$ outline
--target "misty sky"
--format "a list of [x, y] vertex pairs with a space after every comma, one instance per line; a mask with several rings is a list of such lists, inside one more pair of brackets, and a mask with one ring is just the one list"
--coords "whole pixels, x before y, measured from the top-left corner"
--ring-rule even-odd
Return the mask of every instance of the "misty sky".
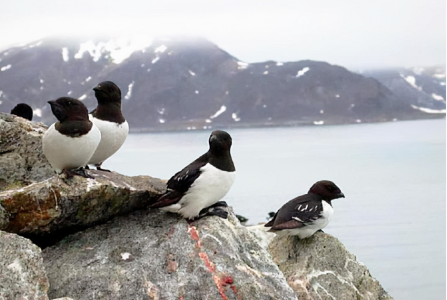
[[247, 62], [256, 62], [268, 60], [295, 61], [306, 59], [325, 61], [351, 68], [367, 68], [427, 66], [446, 62], [446, 0], [297, 0], [293, 1], [273, 0], [232, 1], [210, 0], [147, 1], [123, 0], [104, 1], [68, 0], [18, 0], [0, 2], [0, 49], [19, 42], [33, 41], [46, 36], [57, 35], [67, 36], [91, 34], [105, 34], [133, 36], [149, 36], [181, 33], [204, 36], [237, 58]]

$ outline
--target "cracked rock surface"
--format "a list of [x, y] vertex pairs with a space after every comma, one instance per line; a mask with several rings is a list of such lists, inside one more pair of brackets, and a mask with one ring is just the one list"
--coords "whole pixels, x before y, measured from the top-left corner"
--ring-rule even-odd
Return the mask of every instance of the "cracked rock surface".
[[297, 299], [281, 272], [264, 249], [256, 241], [245, 227], [241, 225], [231, 211], [228, 221], [215, 216], [204, 218], [191, 224], [174, 214], [170, 214], [155, 210], [136, 211], [127, 216], [118, 217], [107, 223], [67, 237], [57, 244], [43, 251], [45, 265], [50, 283], [49, 297], [54, 298], [68, 295], [74, 299], [181, 299], [185, 300], [202, 299], [257, 299], [262, 300]]
[[331, 235], [321, 232], [316, 232], [312, 237], [300, 240], [296, 237], [275, 237], [269, 245], [268, 249], [273, 259], [283, 273], [289, 284], [293, 289], [300, 300], [327, 299], [339, 299], [348, 300], [367, 299], [371, 300], [376, 299], [393, 299], [382, 287], [378, 281], [371, 276], [366, 266], [356, 260], [355, 256], [346, 250], [346, 249], [340, 241]]

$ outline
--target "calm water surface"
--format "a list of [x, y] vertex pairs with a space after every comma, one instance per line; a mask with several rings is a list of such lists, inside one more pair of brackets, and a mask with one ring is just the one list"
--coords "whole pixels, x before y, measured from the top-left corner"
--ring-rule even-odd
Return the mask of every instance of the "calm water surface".
[[[314, 182], [323, 179], [333, 180], [342, 190], [347, 198], [333, 201], [335, 215], [325, 231], [340, 239], [349, 251], [368, 267], [372, 274], [395, 299], [446, 299], [446, 123], [444, 119], [373, 124], [313, 127], [230, 129], [233, 140], [232, 156], [237, 170], [236, 183], [224, 199], [234, 208], [235, 212], [249, 218], [249, 224], [265, 222], [268, 212], [275, 211], [285, 202], [306, 192]], [[207, 150], [210, 131], [195, 132], [132, 134], [117, 154], [104, 163], [104, 167], [128, 175], [147, 175], [167, 179]]]

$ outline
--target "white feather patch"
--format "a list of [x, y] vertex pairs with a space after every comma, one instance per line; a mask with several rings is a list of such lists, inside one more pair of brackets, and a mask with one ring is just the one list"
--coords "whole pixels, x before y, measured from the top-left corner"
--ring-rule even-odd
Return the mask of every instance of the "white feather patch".
[[102, 120], [95, 118], [90, 114], [89, 115], [90, 119], [98, 128], [101, 132], [101, 141], [92, 157], [89, 162], [89, 164], [98, 164], [104, 162], [108, 158], [118, 151], [125, 141], [127, 137], [129, 131], [129, 127], [127, 121], [121, 124], [116, 123]]
[[221, 170], [208, 163], [202, 167], [200, 176], [196, 179], [187, 192], [178, 203], [162, 208], [160, 209], [172, 212], [176, 212], [189, 219], [196, 217], [202, 209], [213, 205], [224, 197], [230, 189], [234, 182], [235, 178], [235, 172], [229, 172]]

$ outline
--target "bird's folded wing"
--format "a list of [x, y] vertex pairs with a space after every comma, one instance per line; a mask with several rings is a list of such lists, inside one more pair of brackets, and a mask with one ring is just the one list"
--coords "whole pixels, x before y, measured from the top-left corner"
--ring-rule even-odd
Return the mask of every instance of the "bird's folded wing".
[[272, 229], [283, 229], [300, 228], [304, 226], [308, 223], [311, 223], [318, 219], [322, 210], [322, 204], [300, 203], [293, 210], [289, 210], [282, 212], [277, 216], [276, 220]]

